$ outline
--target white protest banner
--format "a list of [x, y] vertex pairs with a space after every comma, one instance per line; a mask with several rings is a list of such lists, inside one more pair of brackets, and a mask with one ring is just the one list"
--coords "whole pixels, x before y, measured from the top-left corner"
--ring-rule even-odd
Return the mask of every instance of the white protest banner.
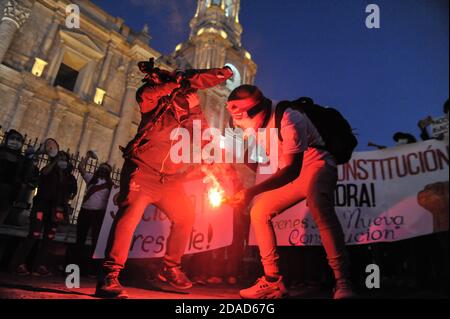
[[[336, 211], [344, 231], [347, 245], [395, 241], [437, 232], [448, 230], [448, 198], [449, 166], [448, 145], [441, 141], [431, 140], [423, 142], [374, 151], [354, 153], [349, 163], [338, 166], [338, 183], [335, 193], [335, 201]], [[279, 215], [272, 220], [279, 246], [304, 245], [321, 245], [320, 236], [305, 201], [303, 201]], [[256, 245], [253, 228], [250, 233], [250, 245]], [[259, 181], [268, 176], [258, 176]]]
[[[186, 253], [196, 253], [228, 246], [232, 241], [233, 210], [228, 205], [222, 205], [217, 208], [211, 208], [207, 196], [206, 185], [200, 180], [185, 183], [185, 188], [187, 196], [192, 199], [195, 207], [196, 215], [195, 223], [186, 249]], [[170, 232], [170, 222], [164, 213], [153, 205], [147, 206], [147, 208], [133, 236], [128, 257], [131, 258], [145, 258], [160, 257], [164, 256], [166, 244], [166, 240]], [[118, 194], [119, 188], [114, 188], [111, 192], [106, 214], [103, 222], [97, 246], [94, 254], [94, 258], [103, 258], [107, 240], [114, 217], [117, 212], [118, 208], [114, 201], [114, 197]], [[184, 213], [180, 210], [180, 214]]]

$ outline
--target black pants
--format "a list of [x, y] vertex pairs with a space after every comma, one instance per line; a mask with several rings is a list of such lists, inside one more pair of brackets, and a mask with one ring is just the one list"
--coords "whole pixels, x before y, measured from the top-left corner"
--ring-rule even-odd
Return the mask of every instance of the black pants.
[[79, 213], [77, 223], [77, 238], [76, 240], [77, 246], [84, 246], [86, 241], [89, 230], [91, 230], [92, 246], [95, 249], [98, 239], [103, 221], [106, 210], [90, 210], [82, 208]]
[[8, 217], [8, 216], [13, 205], [13, 200], [12, 196], [13, 194], [13, 190], [11, 186], [7, 184], [0, 184], [0, 225], [4, 223]]
[[[100, 270], [101, 260], [97, 261], [92, 258], [99, 236], [106, 210], [90, 210], [82, 208], [79, 213], [77, 223], [77, 235], [74, 250], [68, 251], [69, 256], [67, 256], [69, 263], [75, 263], [81, 267], [82, 274], [95, 274]], [[86, 242], [89, 231], [91, 231], [91, 244], [90, 249], [86, 249]]]
[[51, 201], [41, 200], [35, 200], [33, 202], [33, 206], [30, 217], [30, 224], [28, 237], [23, 241], [19, 245], [12, 258], [10, 264], [10, 268], [13, 272], [20, 264], [25, 264], [28, 257], [35, 244], [38, 242], [43, 234], [43, 238], [38, 249], [37, 254], [32, 267], [33, 268], [46, 264], [46, 259], [47, 261], [49, 243], [54, 240], [56, 234], [58, 222], [56, 221], [57, 205]]

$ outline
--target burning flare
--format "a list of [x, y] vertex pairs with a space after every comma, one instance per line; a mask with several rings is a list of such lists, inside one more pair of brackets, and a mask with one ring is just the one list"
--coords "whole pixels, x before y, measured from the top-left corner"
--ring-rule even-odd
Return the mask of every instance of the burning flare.
[[211, 187], [208, 191], [208, 196], [210, 204], [213, 208], [217, 208], [218, 207], [224, 202], [224, 197], [223, 195], [224, 191], [216, 187]]
[[210, 183], [212, 184], [210, 188], [208, 190], [208, 197], [211, 207], [215, 208], [219, 207], [226, 201], [225, 192], [223, 188], [214, 174], [209, 170], [205, 167], [202, 167], [202, 170], [206, 176], [205, 177], [203, 181], [206, 185], [206, 183]]

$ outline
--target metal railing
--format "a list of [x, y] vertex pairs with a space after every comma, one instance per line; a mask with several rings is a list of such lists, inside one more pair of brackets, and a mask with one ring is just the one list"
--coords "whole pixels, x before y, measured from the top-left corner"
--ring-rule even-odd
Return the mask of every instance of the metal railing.
[[[76, 224], [79, 211], [81, 207], [86, 185], [80, 172], [78, 169], [78, 165], [83, 158], [82, 154], [71, 152], [70, 147], [65, 150], [70, 156], [70, 161], [74, 168], [72, 172], [77, 181], [77, 193], [70, 203], [70, 207], [71, 211], [69, 221], [70, 224]], [[43, 141], [39, 141], [37, 138], [31, 139], [24, 133], [24, 143], [21, 150], [23, 155], [28, 148], [38, 149]], [[96, 159], [89, 159], [86, 166], [86, 173], [94, 173], [101, 163]], [[44, 154], [38, 155], [37, 166], [40, 170], [47, 165], [50, 161], [49, 157]], [[113, 167], [112, 175], [111, 176], [114, 184], [119, 185], [120, 179], [120, 168]], [[0, 125], [0, 144], [2, 144], [5, 137], [5, 133]], [[62, 146], [60, 150], [63, 150]]]

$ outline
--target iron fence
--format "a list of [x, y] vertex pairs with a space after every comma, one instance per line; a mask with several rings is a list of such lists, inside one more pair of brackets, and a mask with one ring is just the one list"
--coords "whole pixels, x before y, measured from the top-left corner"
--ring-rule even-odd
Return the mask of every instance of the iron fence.
[[[82, 202], [85, 191], [86, 185], [78, 168], [79, 163], [83, 159], [83, 155], [78, 152], [72, 153], [69, 147], [64, 151], [69, 154], [71, 163], [74, 168], [72, 172], [77, 181], [77, 193], [70, 203], [70, 213], [69, 224], [76, 224], [78, 215]], [[39, 141], [38, 138], [32, 139], [27, 136], [27, 134], [24, 134], [24, 143], [21, 150], [22, 154], [25, 154], [26, 150], [30, 148], [37, 150], [42, 145], [43, 141]], [[86, 167], [86, 172], [93, 174], [101, 163], [96, 159], [90, 159], [88, 161]], [[37, 156], [37, 166], [40, 170], [47, 165], [50, 161], [49, 157], [43, 153]], [[120, 179], [120, 168], [113, 167], [112, 175], [112, 179], [115, 185], [119, 185]], [[5, 133], [0, 125], [0, 144], [2, 144], [5, 137]]]

